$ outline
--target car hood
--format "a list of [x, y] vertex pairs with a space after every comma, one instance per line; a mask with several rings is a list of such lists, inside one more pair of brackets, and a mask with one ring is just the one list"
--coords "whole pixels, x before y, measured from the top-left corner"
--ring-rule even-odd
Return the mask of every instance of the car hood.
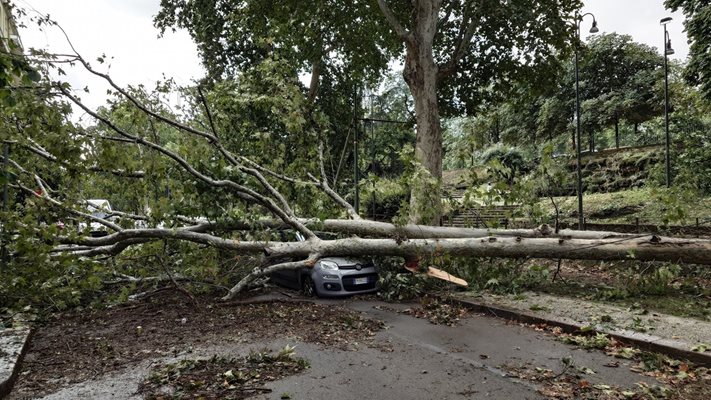
[[325, 257], [320, 259], [322, 261], [330, 261], [335, 263], [340, 266], [360, 264], [365, 265], [370, 263], [369, 261], [364, 259], [351, 257]]

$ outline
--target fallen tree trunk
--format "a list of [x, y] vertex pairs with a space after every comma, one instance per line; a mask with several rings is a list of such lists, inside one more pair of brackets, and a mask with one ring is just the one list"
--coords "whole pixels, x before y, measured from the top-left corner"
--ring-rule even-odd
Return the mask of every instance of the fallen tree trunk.
[[[370, 220], [328, 219], [323, 220], [309, 219], [302, 219], [299, 221], [309, 228], [318, 231], [356, 235], [366, 237], [381, 237], [421, 239], [432, 238], [469, 238], [495, 236], [524, 237], [556, 237], [590, 239], [619, 238], [637, 236], [633, 234], [604, 231], [580, 231], [569, 229], [564, 229], [556, 233], [552, 228], [545, 225], [535, 229], [492, 229], [447, 227], [410, 224], [401, 226], [390, 223]], [[265, 219], [253, 222], [236, 221], [220, 223], [199, 223], [189, 229], [196, 232], [203, 232], [218, 229], [246, 231], [264, 229], [271, 229], [284, 230], [292, 228], [280, 220]]]
[[[355, 256], [362, 255], [407, 256], [443, 253], [458, 256], [516, 258], [524, 257], [539, 258], [607, 260], [634, 259], [645, 261], [665, 261], [711, 265], [711, 239], [682, 239], [655, 236], [623, 235], [605, 232], [591, 232], [592, 238], [574, 238], [570, 236], [546, 237], [538, 230], [497, 230], [498, 235], [494, 236], [490, 230], [484, 238], [482, 230], [461, 230], [457, 233], [463, 235], [468, 232], [475, 237], [413, 239], [396, 235], [392, 238], [350, 238], [334, 240], [313, 239], [302, 242], [282, 242], [239, 240], [220, 237], [187, 229], [172, 230], [168, 229], [136, 229], [122, 231], [104, 237], [79, 239], [76, 244], [114, 249], [124, 244], [140, 243], [148, 239], [163, 239], [184, 240], [243, 253], [261, 253], [276, 257], [306, 257], [313, 253], [325, 256]], [[367, 230], [363, 228], [361, 232], [376, 235], [384, 232]], [[85, 251], [97, 254], [97, 249], [74, 252], [80, 255]], [[420, 234], [436, 235], [423, 230]], [[529, 236], [517, 236], [519, 232]]]
[[634, 259], [642, 261], [662, 261], [711, 265], [711, 239], [686, 239], [662, 238], [655, 236], [637, 236], [623, 239], [575, 239], [499, 237], [454, 239], [415, 239], [399, 242], [392, 239], [371, 239], [351, 238], [338, 240], [268, 244], [264, 249], [269, 256], [280, 257], [305, 257], [316, 252], [322, 256], [350, 256], [367, 255], [390, 256], [416, 256], [444, 254], [455, 256], [515, 258], [587, 259], [592, 260], [615, 260]]
[[[632, 237], [637, 235], [600, 231], [579, 231], [567, 229], [561, 230], [556, 234], [553, 229], [545, 225], [535, 229], [491, 229], [469, 228], [446, 227], [410, 224], [402, 226], [395, 225], [390, 223], [365, 220], [358, 220], [326, 219], [319, 225], [326, 231], [364, 236], [385, 237], [396, 237], [416, 239], [461, 238], [472, 238], [496, 236], [536, 238], [551, 237], [589, 239], [599, 239]], [[305, 224], [313, 229], [317, 229], [318, 224], [313, 222]]]
[[[400, 226], [389, 223], [365, 220], [352, 220], [328, 219], [323, 221], [302, 219], [301, 223], [313, 230], [378, 238], [390, 238], [400, 241], [411, 239], [483, 238], [489, 237], [548, 238], [573, 239], [618, 239], [639, 237], [639, 235], [600, 231], [588, 231], [562, 230], [557, 234], [546, 225], [533, 229], [489, 229], [442, 227], [422, 225], [408, 225]], [[263, 220], [249, 223], [245, 222], [213, 223], [207, 222], [175, 229], [152, 228], [140, 229], [127, 229], [101, 237], [71, 238], [67, 237], [59, 238], [60, 243], [87, 246], [105, 246], [112, 245], [131, 238], [173, 239], [191, 240], [220, 247], [219, 242], [232, 241], [205, 233], [216, 230], [237, 231], [251, 231], [265, 229], [287, 230], [292, 228], [283, 222], [275, 220]], [[59, 248], [60, 252], [69, 248]]]

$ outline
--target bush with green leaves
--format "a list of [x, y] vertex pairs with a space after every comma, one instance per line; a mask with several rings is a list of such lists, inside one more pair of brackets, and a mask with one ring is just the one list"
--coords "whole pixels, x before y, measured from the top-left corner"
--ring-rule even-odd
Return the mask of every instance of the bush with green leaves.
[[[431, 256], [421, 259], [419, 265], [423, 270], [430, 266], [443, 270], [468, 282], [470, 290], [486, 290], [496, 293], [517, 293], [538, 287], [546, 283], [550, 277], [549, 269], [541, 265], [525, 265], [524, 260], [485, 259], [470, 257]], [[391, 262], [379, 270], [381, 277], [381, 287], [380, 296], [388, 300], [406, 300], [420, 297], [430, 291], [440, 290], [450, 286], [447, 282], [436, 279], [430, 279], [423, 275], [416, 275], [404, 270], [401, 262]]]
[[390, 221], [397, 215], [402, 208], [405, 208], [409, 201], [410, 193], [409, 188], [399, 180], [385, 179], [380, 179], [374, 176], [370, 176], [367, 181], [362, 183], [360, 195], [361, 201], [361, 214], [365, 215], [369, 218], [377, 220]]
[[683, 135], [682, 140], [683, 146], [674, 158], [674, 184], [680, 186], [687, 186], [695, 189], [703, 195], [711, 195], [711, 135], [707, 129], [711, 129], [711, 125], [704, 131], [694, 131]]
[[530, 159], [526, 153], [517, 147], [510, 147], [497, 145], [489, 148], [484, 151], [481, 156], [481, 161], [488, 165], [489, 174], [495, 176], [498, 181], [503, 181], [509, 185], [513, 185], [517, 178], [529, 171], [531, 167]]
[[388, 301], [404, 301], [411, 300], [422, 297], [431, 290], [436, 288], [439, 283], [435, 280], [420, 274], [416, 274], [404, 269], [404, 263], [401, 257], [377, 257], [374, 261], [378, 267], [379, 279], [378, 285], [380, 289], [378, 295], [382, 298]]

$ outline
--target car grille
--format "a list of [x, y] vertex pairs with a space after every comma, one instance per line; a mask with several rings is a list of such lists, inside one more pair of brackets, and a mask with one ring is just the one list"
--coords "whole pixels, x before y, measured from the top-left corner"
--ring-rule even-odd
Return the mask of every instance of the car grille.
[[[377, 274], [373, 273], [367, 274], [351, 275], [342, 278], [343, 288], [347, 291], [357, 291], [373, 289], [376, 287], [377, 282], [378, 278]], [[358, 278], [363, 278], [368, 277], [368, 282], [364, 284], [360, 284], [356, 285], [354, 281]]]
[[342, 270], [358, 270], [360, 266], [360, 269], [372, 267], [372, 264], [353, 264], [351, 265], [339, 265], [339, 269]]

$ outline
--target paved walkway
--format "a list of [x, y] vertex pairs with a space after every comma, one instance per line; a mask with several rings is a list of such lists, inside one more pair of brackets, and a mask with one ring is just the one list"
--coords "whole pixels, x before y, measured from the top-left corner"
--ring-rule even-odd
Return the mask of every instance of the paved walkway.
[[[309, 360], [311, 367], [303, 373], [267, 385], [273, 392], [256, 398], [279, 399], [286, 393], [292, 399], [372, 399], [453, 399], [476, 398], [509, 399], [541, 399], [537, 384], [512, 377], [506, 370], [506, 365], [512, 366], [549, 369], [557, 373], [565, 369], [562, 359], [572, 360], [577, 368], [587, 368], [595, 373], [586, 376], [590, 384], [613, 385], [625, 388], [636, 388], [638, 382], [654, 383], [653, 379], [631, 371], [626, 360], [615, 359], [597, 351], [589, 352], [564, 344], [547, 334], [497, 318], [477, 315], [462, 320], [461, 324], [453, 327], [438, 325], [397, 312], [410, 306], [358, 300], [337, 301], [331, 300], [330, 304], [342, 304], [386, 323], [387, 328], [377, 333], [376, 347], [359, 344], [354, 350], [346, 351], [300, 342], [288, 337], [277, 337], [254, 343], [244, 343], [236, 338], [228, 338], [219, 346], [199, 349], [177, 357], [208, 357], [214, 354], [238, 356], [263, 347], [278, 348], [287, 344], [296, 345], [296, 354]], [[154, 364], [175, 359], [151, 359], [121, 371], [67, 387], [44, 398], [49, 399], [136, 399], [138, 385]], [[618, 361], [618, 367], [608, 367]]]
[[[632, 340], [637, 343], [647, 343], [659, 347], [656, 351], [669, 352], [673, 355], [690, 358], [697, 357], [696, 361], [711, 365], [711, 322], [690, 318], [683, 318], [652, 311], [625, 308], [611, 304], [531, 292], [526, 292], [518, 295], [501, 295], [481, 294], [468, 296], [459, 294], [458, 299], [469, 301], [484, 308], [489, 308], [492, 314], [497, 315], [497, 310], [512, 311], [525, 317], [530, 316], [581, 328], [590, 327], [596, 330]], [[702, 353], [694, 352], [704, 345], [710, 352]], [[704, 363], [703, 357], [708, 358]], [[664, 346], [670, 350], [665, 351]]]

